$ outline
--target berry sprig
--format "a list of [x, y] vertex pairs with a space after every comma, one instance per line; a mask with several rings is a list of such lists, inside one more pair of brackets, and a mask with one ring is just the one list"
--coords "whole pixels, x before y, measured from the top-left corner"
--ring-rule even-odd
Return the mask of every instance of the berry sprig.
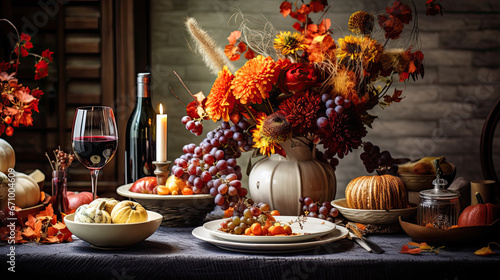
[[45, 153], [47, 158], [48, 158], [50, 164], [53, 171], [58, 171], [63, 172], [67, 170], [73, 161], [75, 157], [74, 154], [69, 154], [65, 152], [59, 147], [59, 148], [54, 150], [53, 152], [55, 157], [55, 160], [51, 160], [51, 159], [48, 154], [49, 153]]

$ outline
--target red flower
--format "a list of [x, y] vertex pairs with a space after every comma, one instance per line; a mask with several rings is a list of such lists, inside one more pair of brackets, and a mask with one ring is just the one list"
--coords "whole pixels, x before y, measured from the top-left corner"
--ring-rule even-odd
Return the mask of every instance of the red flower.
[[435, 15], [440, 14], [442, 17], [443, 13], [443, 8], [441, 4], [437, 3], [435, 3], [435, 0], [428, 0], [426, 3], [427, 8], [426, 13], [426, 15]]
[[29, 54], [28, 50], [34, 47], [30, 41], [31, 40], [31, 36], [27, 34], [23, 33], [22, 33], [20, 37], [20, 40], [19, 47], [17, 47], [14, 51], [17, 56], [19, 53], [19, 48], [21, 51], [21, 56], [24, 57], [28, 56]]
[[36, 70], [35, 71], [35, 80], [38, 80], [48, 76], [48, 68], [49, 66], [45, 59], [41, 59], [35, 65]]
[[398, 19], [404, 24], [408, 24], [412, 19], [412, 14], [410, 6], [407, 5], [400, 2], [401, 1], [395, 0], [392, 7], [388, 7], [386, 8], [386, 12], [392, 16]]
[[384, 29], [385, 33], [385, 38], [388, 39], [398, 39], [400, 35], [402, 32], [404, 26], [402, 22], [398, 19], [394, 17], [391, 15], [385, 16], [387, 15], [379, 15], [378, 17], [379, 25]]
[[402, 32], [404, 25], [409, 23], [412, 19], [412, 14], [410, 6], [404, 4], [397, 0], [396, 0], [391, 7], [387, 7], [386, 11], [388, 15], [378, 15], [379, 25], [386, 31], [385, 38], [388, 39], [397, 39]]
[[9, 68], [10, 70], [11, 65], [10, 63], [1, 61], [0, 64], [0, 72], [4, 72], [8, 70]]
[[43, 51], [41, 55], [41, 56], [49, 61], [49, 62], [53, 62], [53, 60], [52, 56], [53, 52], [48, 49], [44, 51]]
[[294, 93], [307, 90], [318, 85], [316, 71], [313, 65], [311, 64], [294, 63], [284, 69], [280, 73], [279, 83], [280, 89], [284, 92], [289, 92]]
[[367, 132], [359, 113], [353, 108], [345, 111], [341, 114], [334, 113], [332, 118], [330, 118], [327, 125], [320, 132], [320, 143], [325, 147], [325, 153], [324, 155], [325, 159], [331, 159], [336, 155], [340, 158], [342, 158], [354, 149], [358, 148], [362, 142], [362, 138], [366, 136]]
[[301, 135], [305, 136], [309, 133], [314, 133], [317, 129], [317, 120], [321, 106], [321, 101], [320, 96], [307, 92], [303, 94], [298, 93], [287, 99], [280, 104], [280, 112], [285, 115], [292, 128], [293, 133], [297, 135]]

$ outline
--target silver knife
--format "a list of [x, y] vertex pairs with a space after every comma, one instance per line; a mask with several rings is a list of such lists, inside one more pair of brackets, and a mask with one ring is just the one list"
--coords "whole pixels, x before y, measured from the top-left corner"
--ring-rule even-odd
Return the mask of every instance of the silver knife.
[[371, 241], [367, 239], [361, 235], [357, 235], [351, 228], [347, 227], [349, 231], [349, 235], [351, 238], [353, 240], [362, 247], [366, 249], [369, 252], [380, 254], [385, 252], [381, 247]]
[[370, 252], [372, 252], [372, 249], [362, 240], [357, 237], [354, 233], [350, 232], [349, 231], [348, 239], [349, 239], [355, 242], [367, 251]]

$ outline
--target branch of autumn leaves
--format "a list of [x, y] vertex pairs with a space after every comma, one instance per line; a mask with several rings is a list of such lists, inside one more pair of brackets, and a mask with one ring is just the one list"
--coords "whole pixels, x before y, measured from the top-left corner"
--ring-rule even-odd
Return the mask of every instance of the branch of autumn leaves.
[[8, 61], [0, 61], [0, 88], [1, 92], [0, 113], [0, 136], [5, 133], [8, 136], [12, 136], [14, 132], [14, 127], [25, 126], [33, 126], [32, 111], [39, 112], [38, 107], [39, 100], [44, 93], [38, 88], [31, 89], [21, 84], [16, 77], [19, 67], [21, 58], [32, 56], [35, 58], [34, 70], [35, 74], [34, 80], [39, 80], [48, 76], [49, 72], [49, 66], [53, 61], [53, 52], [47, 49], [39, 55], [29, 51], [34, 47], [31, 41], [31, 36], [23, 33], [19, 34], [15, 26], [8, 19], [0, 19], [0, 22], [7, 22], [15, 30], [18, 40], [12, 52]]

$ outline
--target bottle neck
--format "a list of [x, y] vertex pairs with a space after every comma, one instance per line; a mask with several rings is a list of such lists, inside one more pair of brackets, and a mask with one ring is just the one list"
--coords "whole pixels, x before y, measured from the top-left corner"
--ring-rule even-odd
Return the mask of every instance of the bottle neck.
[[150, 87], [149, 83], [137, 83], [137, 97], [140, 98], [151, 97], [150, 88]]

